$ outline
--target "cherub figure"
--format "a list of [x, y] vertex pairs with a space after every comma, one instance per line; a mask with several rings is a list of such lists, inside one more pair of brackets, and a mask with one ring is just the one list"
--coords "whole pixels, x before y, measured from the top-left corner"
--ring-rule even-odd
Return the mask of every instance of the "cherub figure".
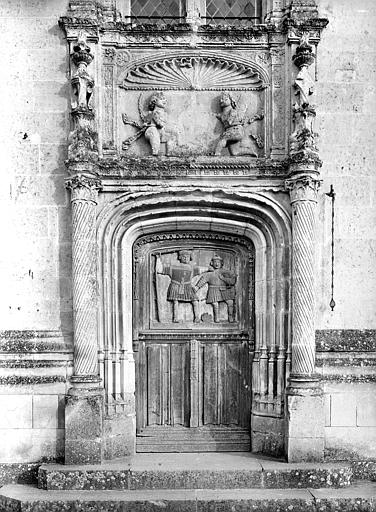
[[[247, 107], [238, 105], [238, 103], [230, 93], [226, 91], [220, 96], [220, 104], [222, 112], [215, 116], [220, 120], [224, 127], [224, 131], [221, 136], [216, 146], [214, 154], [217, 156], [221, 155], [222, 150], [227, 147], [231, 156], [248, 155], [258, 157], [258, 153], [250, 147], [245, 131], [245, 125], [253, 123], [254, 121], [263, 119], [263, 113], [257, 114], [250, 119], [246, 117], [246, 113]], [[258, 137], [251, 134], [250, 137], [254, 139], [260, 148], [260, 141]]]
[[130, 147], [130, 145], [143, 135], [150, 144], [153, 156], [158, 156], [160, 152], [161, 143], [166, 143], [166, 155], [170, 154], [173, 142], [166, 130], [167, 120], [167, 114], [166, 110], [167, 100], [163, 92], [155, 92], [150, 98], [148, 104], [148, 111], [145, 115], [141, 106], [141, 95], [140, 95], [138, 107], [142, 124], [132, 120], [125, 114], [122, 116], [124, 124], [128, 124], [140, 129], [134, 136], [130, 137], [123, 142], [123, 149], [126, 150]]

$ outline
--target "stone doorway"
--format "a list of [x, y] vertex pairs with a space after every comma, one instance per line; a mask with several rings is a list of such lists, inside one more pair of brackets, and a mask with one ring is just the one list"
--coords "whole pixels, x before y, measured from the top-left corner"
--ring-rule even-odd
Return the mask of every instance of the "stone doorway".
[[184, 231], [142, 237], [136, 241], [133, 252], [134, 264], [133, 324], [136, 373], [136, 451], [143, 452], [250, 451], [251, 390], [251, 367], [254, 345], [254, 249], [252, 244], [241, 238], [213, 232], [198, 231], [194, 232]]

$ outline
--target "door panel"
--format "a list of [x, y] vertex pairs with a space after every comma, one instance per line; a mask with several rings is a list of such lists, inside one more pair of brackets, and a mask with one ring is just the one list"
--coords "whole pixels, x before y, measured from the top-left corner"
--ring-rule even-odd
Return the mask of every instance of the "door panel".
[[[198, 240], [196, 234], [195, 245], [169, 238], [168, 243], [152, 240], [135, 247], [134, 255], [137, 265], [134, 287], [134, 344], [136, 355], [137, 451], [195, 451], [248, 450], [250, 446], [251, 367], [253, 353], [253, 285], [252, 276], [253, 254], [251, 246], [223, 239], [214, 243], [206, 239]], [[190, 261], [179, 261], [180, 254], [189, 253]]]

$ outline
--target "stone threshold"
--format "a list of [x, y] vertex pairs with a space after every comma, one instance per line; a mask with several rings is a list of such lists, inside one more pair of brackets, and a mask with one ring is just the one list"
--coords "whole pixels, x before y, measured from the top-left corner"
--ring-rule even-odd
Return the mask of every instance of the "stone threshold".
[[90, 491], [48, 491], [29, 486], [17, 485], [7, 485], [0, 490], [0, 510], [5, 511], [51, 512], [66, 511], [95, 512], [99, 511], [124, 512], [151, 512], [155, 511], [174, 512], [209, 512], [218, 511], [225, 512], [257, 510], [259, 512], [274, 512], [285, 510], [296, 512], [317, 512], [321, 511], [340, 512], [354, 511], [361, 512], [370, 512], [376, 509], [376, 483], [362, 483], [343, 489], [232, 489], [214, 490], [204, 489], [176, 490]]
[[264, 456], [258, 456], [249, 452], [216, 453], [140, 453], [135, 456], [116, 460], [99, 465], [71, 466], [55, 464], [43, 464], [39, 470], [39, 488], [49, 490], [117, 490], [180, 489], [208, 489], [259, 488], [264, 489], [346, 487], [352, 483], [353, 471], [351, 463], [290, 463]]

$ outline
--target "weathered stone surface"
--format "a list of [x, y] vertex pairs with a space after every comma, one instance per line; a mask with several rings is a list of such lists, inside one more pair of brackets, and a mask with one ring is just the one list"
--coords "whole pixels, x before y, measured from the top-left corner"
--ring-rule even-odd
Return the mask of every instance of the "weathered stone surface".
[[39, 486], [47, 490], [132, 489], [198, 489], [202, 488], [213, 489], [240, 488], [294, 488], [347, 487], [352, 481], [352, 465], [343, 463], [331, 464], [296, 463], [292, 464], [263, 457], [259, 458], [249, 453], [211, 453], [209, 454], [139, 454], [112, 462], [107, 462], [100, 466], [88, 466], [84, 467], [44, 465], [39, 469]]
[[80, 395], [66, 395], [65, 422], [65, 460], [67, 464], [92, 463], [100, 463], [103, 458], [103, 445], [102, 441], [103, 429], [103, 394], [86, 392], [83, 389]]
[[339, 330], [337, 329], [330, 329], [326, 330], [316, 330], [316, 346], [318, 351], [326, 351], [339, 352], [343, 351], [350, 352], [360, 352], [375, 351], [376, 345], [376, 331], [369, 329], [362, 330], [348, 329]]
[[202, 490], [122, 491], [96, 491], [94, 500], [92, 491], [45, 491], [23, 486], [6, 486], [1, 489], [0, 504], [5, 512], [18, 509], [22, 503], [29, 512], [50, 512], [73, 511], [78, 509], [83, 512], [98, 512], [106, 510], [108, 512], [155, 512], [159, 510], [174, 512], [221, 512], [246, 511], [279, 512], [283, 510], [290, 510], [298, 512], [315, 512], [328, 511], [355, 512], [370, 512], [374, 510], [375, 500], [375, 484], [368, 484], [340, 490], [340, 495], [332, 490], [259, 490], [255, 489], [245, 490], [240, 489], [222, 490]]

